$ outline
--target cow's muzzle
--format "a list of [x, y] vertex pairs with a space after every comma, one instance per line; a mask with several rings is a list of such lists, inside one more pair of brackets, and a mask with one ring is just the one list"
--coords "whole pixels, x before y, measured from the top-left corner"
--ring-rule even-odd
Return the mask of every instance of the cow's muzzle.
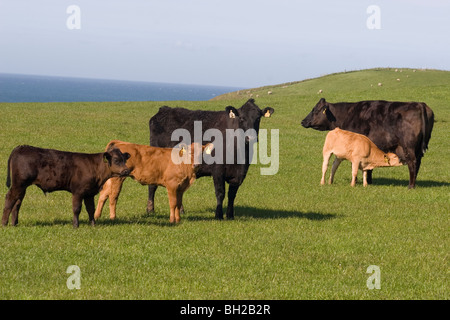
[[126, 169], [120, 172], [120, 177], [125, 177], [130, 175], [130, 170], [128, 169]]

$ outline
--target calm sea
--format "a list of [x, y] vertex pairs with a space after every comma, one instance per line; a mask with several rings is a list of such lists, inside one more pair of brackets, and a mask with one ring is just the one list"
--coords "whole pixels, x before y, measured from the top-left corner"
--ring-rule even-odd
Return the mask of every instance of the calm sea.
[[89, 101], [159, 101], [180, 100], [199, 101], [208, 100], [225, 93], [238, 90], [243, 88], [213, 86], [191, 85], [126, 81], [59, 77], [9, 74], [0, 74], [0, 102], [66, 102]]

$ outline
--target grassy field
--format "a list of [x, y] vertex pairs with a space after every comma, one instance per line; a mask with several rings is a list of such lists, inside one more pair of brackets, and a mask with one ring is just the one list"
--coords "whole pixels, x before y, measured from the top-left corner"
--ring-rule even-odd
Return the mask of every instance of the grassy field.
[[[279, 129], [280, 168], [276, 175], [262, 176], [259, 169], [265, 165], [252, 165], [236, 199], [236, 218], [232, 221], [214, 221], [215, 198], [212, 178], [200, 178], [184, 196], [185, 211], [180, 225], [170, 226], [166, 189], [157, 189], [155, 215], [146, 215], [147, 188], [129, 179], [125, 182], [117, 208], [117, 220], [109, 221], [107, 206], [96, 227], [90, 227], [84, 207], [80, 217], [80, 229], [72, 229], [71, 195], [65, 191], [45, 195], [35, 186], [29, 187], [20, 213], [18, 227], [0, 228], [0, 299], [450, 299], [448, 254], [449, 250], [450, 157], [448, 140], [450, 135], [450, 71], [376, 69], [330, 75], [301, 82], [241, 91], [220, 97], [212, 101], [193, 102], [177, 101], [164, 102], [40, 103], [1, 103], [0, 160], [0, 208], [4, 203], [7, 158], [14, 147], [21, 144], [81, 152], [101, 152], [112, 138], [146, 145], [149, 139], [148, 120], [164, 104], [195, 109], [222, 110], [228, 105], [241, 106], [251, 95], [261, 108], [269, 105], [276, 110], [271, 119], [261, 119], [261, 130]], [[423, 159], [416, 189], [407, 190], [409, 176], [407, 166], [374, 170], [374, 184], [364, 189], [360, 175], [356, 188], [350, 188], [351, 164], [345, 161], [338, 170], [334, 185], [319, 186], [322, 158], [321, 151], [326, 133], [304, 128], [299, 124], [322, 96], [331, 102], [378, 99], [426, 102], [434, 111], [436, 120], [428, 151]], [[81, 289], [68, 290], [66, 282], [70, 275], [65, 272], [69, 265], [77, 265], [81, 272]], [[366, 272], [370, 265], [379, 266], [381, 273], [381, 289], [369, 290], [366, 283], [371, 274]]]

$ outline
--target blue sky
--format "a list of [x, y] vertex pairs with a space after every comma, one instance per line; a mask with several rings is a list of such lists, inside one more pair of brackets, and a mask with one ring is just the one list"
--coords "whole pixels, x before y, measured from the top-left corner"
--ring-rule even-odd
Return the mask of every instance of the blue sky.
[[[295, 81], [341, 71], [380, 67], [397, 67], [430, 68], [450, 70], [450, 0], [326, 0], [306, 1], [284, 0], [120, 0], [0, 0], [0, 73], [13, 73], [176, 83], [251, 87]], [[80, 7], [80, 29], [68, 29], [67, 20], [74, 21], [66, 10], [71, 4]], [[379, 9], [379, 29], [369, 29], [366, 21], [374, 17], [366, 9], [375, 4]]]

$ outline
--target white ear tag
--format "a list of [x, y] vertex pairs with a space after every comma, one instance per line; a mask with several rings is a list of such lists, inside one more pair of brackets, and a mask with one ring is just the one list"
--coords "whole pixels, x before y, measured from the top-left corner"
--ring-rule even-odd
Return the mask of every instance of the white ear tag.
[[233, 119], [235, 118], [235, 115], [232, 110], [230, 110], [229, 117]]

